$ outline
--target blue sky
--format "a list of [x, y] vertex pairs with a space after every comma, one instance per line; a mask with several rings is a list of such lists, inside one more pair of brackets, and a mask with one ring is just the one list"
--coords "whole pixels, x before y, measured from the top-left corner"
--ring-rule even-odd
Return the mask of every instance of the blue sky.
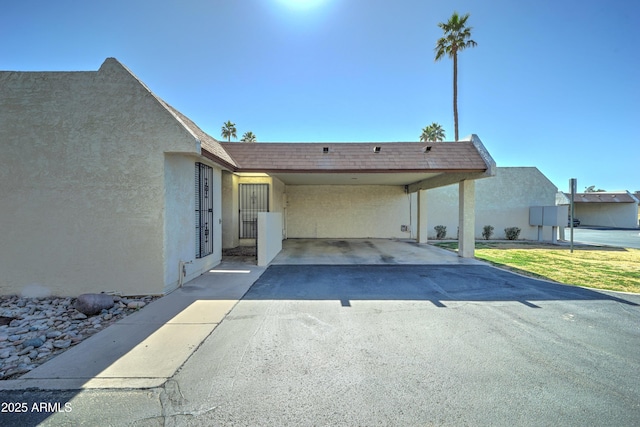
[[640, 146], [635, 138], [640, 116], [640, 28], [635, 21], [640, 14], [640, 3], [626, 0], [480, 0], [454, 1], [406, 0], [114, 0], [75, 1], [5, 0], [0, 15], [0, 70], [97, 70], [106, 57], [116, 57], [161, 97], [218, 139], [223, 121], [235, 121], [239, 135], [250, 130], [263, 142], [394, 141], [417, 141], [423, 127], [435, 121], [443, 125], [448, 138], [453, 139], [452, 64], [449, 58], [434, 63], [434, 46], [441, 32], [436, 23], [447, 20], [454, 11], [472, 14], [468, 22], [478, 47], [464, 51], [459, 58], [459, 108], [461, 137], [473, 133], [479, 135], [499, 166], [536, 166], [562, 190], [567, 190], [569, 177], [577, 177], [579, 191], [591, 185], [610, 190], [640, 190]]

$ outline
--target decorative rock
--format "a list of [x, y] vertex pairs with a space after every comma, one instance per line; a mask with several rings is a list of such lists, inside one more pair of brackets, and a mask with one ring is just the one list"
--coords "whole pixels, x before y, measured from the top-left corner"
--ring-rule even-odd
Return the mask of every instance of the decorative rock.
[[81, 294], [76, 300], [74, 307], [76, 310], [88, 316], [94, 315], [100, 313], [102, 309], [108, 309], [114, 306], [113, 296], [105, 294]]
[[19, 357], [20, 356], [24, 355], [28, 353], [34, 349], [34, 347], [30, 346], [32, 347], [27, 347], [22, 350], [18, 352]]
[[87, 315], [81, 312], [75, 313], [72, 317], [73, 320], [80, 320], [87, 319]]
[[131, 301], [127, 304], [127, 308], [132, 309], [139, 309], [145, 306], [146, 304], [142, 301]]
[[56, 348], [62, 349], [67, 348], [70, 346], [71, 342], [71, 340], [57, 340], [53, 342], [53, 346]]
[[27, 340], [22, 344], [26, 347], [32, 347], [37, 348], [41, 347], [44, 343], [44, 342], [45, 341], [40, 338], [33, 338], [28, 340]]
[[62, 332], [61, 332], [57, 330], [53, 330], [46, 333], [46, 335], [47, 338], [56, 338], [62, 335]]
[[[118, 298], [118, 302], [108, 308], [103, 308], [93, 317], [87, 317], [73, 307], [74, 299], [46, 297], [40, 298], [28, 298], [16, 296], [0, 296], [0, 363], [0, 381], [15, 378], [47, 361], [102, 329], [136, 311], [157, 297], [140, 297], [128, 299]], [[134, 303], [131, 308], [126, 307], [130, 303]]]

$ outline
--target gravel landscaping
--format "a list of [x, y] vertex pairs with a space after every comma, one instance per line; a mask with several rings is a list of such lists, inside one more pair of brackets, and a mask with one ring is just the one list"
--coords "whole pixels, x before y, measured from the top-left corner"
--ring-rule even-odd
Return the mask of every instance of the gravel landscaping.
[[155, 296], [127, 297], [113, 296], [113, 306], [89, 317], [74, 308], [75, 298], [69, 297], [28, 298], [16, 296], [1, 296], [0, 301], [0, 380], [13, 379], [26, 373], [108, 326], [137, 311], [159, 297]]

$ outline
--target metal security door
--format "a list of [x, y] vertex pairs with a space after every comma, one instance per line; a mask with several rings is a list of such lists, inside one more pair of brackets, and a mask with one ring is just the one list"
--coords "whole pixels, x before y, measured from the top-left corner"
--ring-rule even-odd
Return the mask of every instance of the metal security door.
[[239, 203], [240, 229], [239, 237], [242, 239], [252, 239], [257, 238], [257, 220], [258, 212], [268, 212], [269, 202], [269, 184], [240, 184], [239, 193], [240, 200]]
[[196, 250], [196, 258], [201, 258], [213, 253], [213, 197], [211, 193], [213, 177], [213, 168], [201, 163], [196, 163], [195, 172], [195, 200]]

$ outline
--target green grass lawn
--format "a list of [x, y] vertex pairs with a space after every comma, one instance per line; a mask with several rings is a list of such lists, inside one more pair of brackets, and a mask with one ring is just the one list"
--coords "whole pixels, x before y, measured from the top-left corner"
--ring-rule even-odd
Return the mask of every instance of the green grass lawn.
[[[569, 247], [545, 244], [522, 242], [507, 243], [495, 242], [476, 242], [475, 258], [490, 262], [497, 266], [519, 273], [567, 284], [610, 290], [640, 293], [640, 249], [584, 246], [575, 247], [572, 254]], [[435, 243], [436, 246], [452, 250], [457, 250], [457, 242]]]

